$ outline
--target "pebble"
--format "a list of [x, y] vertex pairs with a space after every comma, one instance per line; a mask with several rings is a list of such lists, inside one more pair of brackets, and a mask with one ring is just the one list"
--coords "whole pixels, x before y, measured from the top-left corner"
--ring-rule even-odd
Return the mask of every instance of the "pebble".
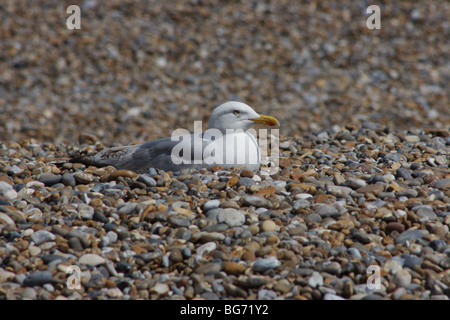
[[166, 294], [169, 293], [170, 289], [168, 285], [165, 283], [156, 283], [154, 287], [151, 288], [151, 291], [161, 296]]
[[40, 174], [38, 178], [39, 181], [43, 183], [44, 183], [45, 186], [51, 186], [56, 184], [60, 182], [62, 178], [61, 175], [56, 175], [51, 173], [45, 172], [41, 174]]
[[217, 221], [220, 223], [225, 223], [229, 226], [231, 227], [235, 227], [242, 226], [245, 222], [245, 217], [244, 213], [240, 210], [238, 210], [231, 208], [227, 208], [225, 209], [218, 209], [220, 210], [217, 214]]
[[196, 273], [205, 274], [215, 274], [220, 272], [221, 270], [221, 265], [217, 263], [208, 263], [201, 265], [196, 269]]
[[37, 271], [33, 273], [32, 273], [24, 279], [23, 286], [28, 287], [41, 286], [45, 284], [50, 283], [52, 280], [52, 274], [51, 272], [46, 270], [47, 271]]
[[31, 235], [30, 240], [34, 242], [38, 246], [45, 242], [50, 241], [52, 241], [56, 239], [56, 236], [50, 232], [45, 230], [40, 230], [35, 232]]
[[274, 222], [270, 220], [265, 220], [261, 225], [261, 230], [264, 231], [275, 231], [277, 230], [277, 226]]
[[321, 274], [315, 271], [314, 271], [308, 279], [308, 282], [307, 282], [310, 287], [315, 288], [323, 285], [323, 278]]
[[332, 217], [336, 217], [340, 215], [339, 211], [334, 207], [330, 205], [320, 205], [315, 211], [316, 214], [323, 218]]
[[403, 243], [407, 241], [411, 241], [419, 239], [423, 237], [428, 234], [428, 231], [419, 229], [408, 229], [400, 234], [395, 240], [396, 243]]
[[398, 287], [402, 287], [407, 288], [411, 283], [412, 277], [410, 273], [408, 271], [404, 270], [399, 270], [395, 275], [393, 280], [394, 284]]
[[268, 200], [261, 197], [255, 196], [246, 196], [243, 201], [243, 205], [246, 206], [253, 206], [259, 208], [261, 208], [260, 207], [269, 209], [272, 208], [272, 203]]
[[96, 254], [89, 254], [89, 253], [81, 256], [78, 260], [79, 263], [82, 264], [90, 265], [95, 267], [103, 264], [106, 262], [105, 258], [102, 257]]
[[260, 258], [255, 261], [252, 267], [253, 271], [259, 272], [263, 272], [267, 270], [276, 268], [280, 266], [281, 264], [279, 260], [275, 257], [269, 257], [267, 258]]

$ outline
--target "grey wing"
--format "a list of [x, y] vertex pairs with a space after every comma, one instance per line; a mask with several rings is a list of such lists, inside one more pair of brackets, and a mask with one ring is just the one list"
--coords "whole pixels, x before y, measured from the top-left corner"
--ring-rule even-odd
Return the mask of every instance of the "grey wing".
[[[173, 142], [169, 137], [143, 143], [132, 153], [132, 160], [125, 165], [128, 169], [143, 173], [148, 171], [148, 169], [152, 167], [168, 171], [177, 171], [186, 168], [196, 168], [194, 169], [211, 168], [203, 163], [199, 164], [194, 164], [194, 137], [192, 134], [183, 136], [179, 140], [175, 139]], [[180, 153], [178, 149], [174, 149], [178, 144], [186, 146], [186, 143], [191, 145], [190, 150], [186, 150]], [[201, 137], [198, 141], [203, 145], [198, 151], [202, 154], [203, 148], [211, 141], [202, 140]], [[186, 142], [183, 145], [180, 141]], [[178, 160], [178, 163], [173, 162]]]
[[[168, 171], [177, 171], [186, 168], [193, 168], [200, 169], [204, 167], [209, 167], [202, 164], [194, 164], [190, 161], [174, 164], [172, 156], [172, 152], [175, 146], [180, 143], [177, 139], [173, 141], [170, 137], [149, 141], [141, 144], [129, 146], [117, 147], [106, 149], [92, 156], [75, 158], [71, 162], [79, 162], [90, 165], [101, 166], [111, 165], [119, 169], [127, 169], [132, 170], [138, 173], [146, 173], [151, 167]], [[186, 157], [191, 157], [191, 155], [183, 155]], [[193, 143], [192, 135], [190, 141]], [[189, 138], [189, 135], [184, 137]], [[191, 149], [193, 151], [193, 144]]]
[[152, 167], [168, 171], [175, 171], [180, 169], [173, 163], [171, 156], [173, 148], [179, 142], [175, 141], [172, 141], [171, 138], [164, 138], [156, 140], [150, 141], [136, 146], [136, 147], [131, 154], [131, 159], [127, 159], [123, 164], [123, 168], [129, 169], [141, 173], [148, 172], [148, 169]]

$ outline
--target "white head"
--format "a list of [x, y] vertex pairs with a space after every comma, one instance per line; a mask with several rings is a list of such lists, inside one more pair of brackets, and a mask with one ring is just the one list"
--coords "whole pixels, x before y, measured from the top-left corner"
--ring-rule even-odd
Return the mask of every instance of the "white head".
[[230, 101], [220, 105], [214, 109], [210, 117], [208, 125], [210, 129], [214, 128], [224, 132], [228, 129], [241, 129], [245, 131], [249, 129], [258, 122], [269, 126], [279, 126], [278, 120], [270, 116], [261, 115], [257, 113], [248, 105], [240, 102]]

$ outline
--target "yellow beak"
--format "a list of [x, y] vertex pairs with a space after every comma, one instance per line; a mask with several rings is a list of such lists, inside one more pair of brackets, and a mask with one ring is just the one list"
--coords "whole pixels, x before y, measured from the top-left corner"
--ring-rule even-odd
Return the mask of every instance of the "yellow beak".
[[248, 119], [258, 124], [263, 124], [271, 127], [276, 126], [280, 126], [279, 121], [275, 118], [271, 116], [263, 115], [259, 114], [260, 118]]

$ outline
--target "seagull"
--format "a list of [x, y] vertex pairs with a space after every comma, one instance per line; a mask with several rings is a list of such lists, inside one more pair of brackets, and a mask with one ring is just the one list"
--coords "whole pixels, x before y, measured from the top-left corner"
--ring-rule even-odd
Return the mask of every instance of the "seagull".
[[189, 168], [199, 170], [203, 168], [210, 170], [217, 165], [227, 168], [243, 166], [252, 171], [258, 170], [260, 166], [260, 149], [254, 135], [253, 126], [257, 124], [273, 127], [279, 126], [278, 120], [273, 117], [256, 113], [251, 107], [244, 103], [235, 101], [228, 101], [216, 107], [211, 114], [208, 124], [208, 129], [204, 132], [197, 132], [194, 124], [194, 134], [184, 129], [177, 129], [171, 136], [134, 145], [107, 148], [94, 155], [83, 155], [75, 157], [70, 161], [100, 167], [112, 165], [117, 169], [127, 169], [139, 173], [148, 173], [150, 168], [173, 172]]

